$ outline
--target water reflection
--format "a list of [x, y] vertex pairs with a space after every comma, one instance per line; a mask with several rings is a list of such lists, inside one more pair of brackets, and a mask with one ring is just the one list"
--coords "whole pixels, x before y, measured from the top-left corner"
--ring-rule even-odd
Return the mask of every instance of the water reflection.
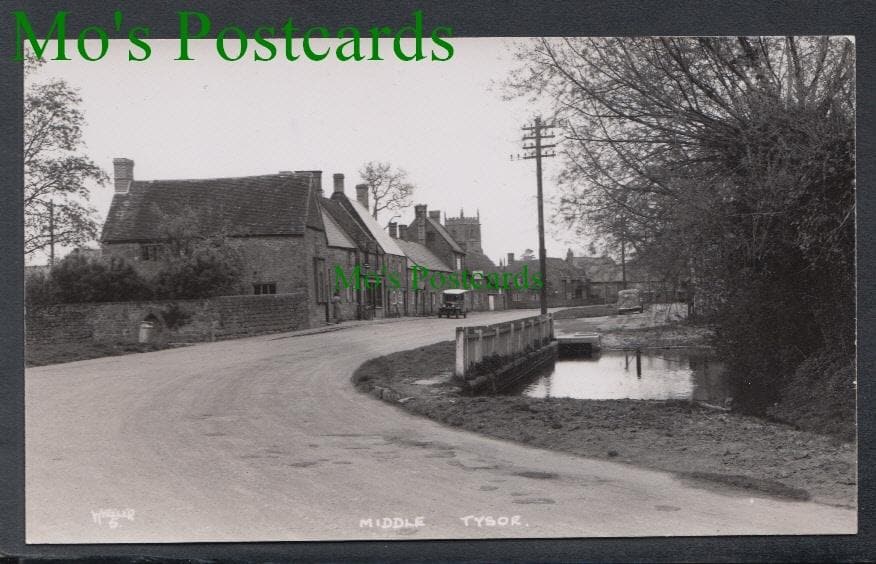
[[584, 399], [684, 399], [720, 403], [731, 395], [723, 377], [723, 365], [710, 357], [709, 351], [700, 348], [641, 351], [641, 374], [637, 376], [636, 351], [606, 351], [595, 357], [585, 358], [559, 359], [551, 371], [512, 392], [531, 397], [566, 397]]

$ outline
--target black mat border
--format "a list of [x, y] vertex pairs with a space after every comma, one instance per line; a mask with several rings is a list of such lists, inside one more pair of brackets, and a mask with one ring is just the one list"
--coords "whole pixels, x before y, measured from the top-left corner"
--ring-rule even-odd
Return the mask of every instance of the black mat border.
[[[865, 2], [802, 1], [764, 2], [754, 0], [665, 2], [624, 0], [606, 1], [431, 1], [411, 2], [243, 1], [162, 2], [2, 1], [0, 12], [0, 93], [4, 102], [0, 115], [0, 277], [0, 438], [0, 554], [32, 558], [75, 558], [100, 556], [103, 561], [135, 558], [141, 561], [176, 559], [221, 561], [342, 560], [395, 561], [399, 560], [678, 561], [853, 561], [876, 559], [873, 540], [873, 411], [874, 261], [874, 95], [874, 4]], [[260, 25], [275, 25], [290, 16], [301, 25], [343, 26], [403, 25], [415, 9], [424, 10], [427, 27], [442, 25], [454, 27], [454, 36], [623, 35], [790, 35], [835, 34], [856, 36], [858, 69], [858, 209], [858, 310], [860, 469], [859, 534], [855, 536], [785, 537], [691, 537], [616, 539], [254, 543], [85, 545], [24, 545], [23, 288], [21, 130], [22, 77], [20, 64], [12, 62], [14, 35], [13, 10], [25, 10], [37, 29], [46, 29], [57, 10], [69, 11], [70, 30], [99, 22], [109, 26], [114, 9], [122, 9], [126, 20], [151, 26], [151, 37], [177, 37], [175, 11], [197, 10], [209, 13], [215, 26], [235, 24], [249, 30]]]

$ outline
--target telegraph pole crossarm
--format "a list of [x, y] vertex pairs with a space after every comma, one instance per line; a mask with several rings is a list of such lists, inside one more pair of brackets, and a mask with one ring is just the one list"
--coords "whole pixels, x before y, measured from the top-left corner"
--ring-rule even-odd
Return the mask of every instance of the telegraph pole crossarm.
[[539, 265], [542, 277], [542, 284], [540, 290], [540, 309], [542, 314], [547, 314], [547, 279], [546, 254], [544, 232], [543, 203], [542, 158], [554, 157], [555, 144], [545, 144], [542, 140], [555, 138], [554, 134], [549, 131], [555, 127], [554, 123], [546, 124], [542, 122], [539, 115], [534, 120], [534, 125], [521, 128], [528, 133], [522, 137], [524, 142], [533, 141], [529, 144], [524, 144], [522, 148], [529, 152], [521, 156], [522, 159], [536, 159], [537, 191], [538, 226], [539, 242]]

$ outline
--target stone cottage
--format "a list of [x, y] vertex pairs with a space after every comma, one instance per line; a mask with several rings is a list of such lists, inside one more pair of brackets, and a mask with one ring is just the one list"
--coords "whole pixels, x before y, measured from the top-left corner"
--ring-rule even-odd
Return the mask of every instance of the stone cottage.
[[321, 180], [319, 171], [281, 172], [277, 174], [228, 178], [137, 181], [134, 176], [134, 160], [118, 157], [114, 162], [114, 196], [100, 238], [103, 256], [125, 257], [147, 276], [156, 272], [165, 253], [169, 252], [167, 236], [163, 228], [169, 218], [182, 217], [192, 218], [213, 229], [221, 231], [231, 245], [239, 251], [243, 261], [243, 294], [300, 293], [306, 304], [302, 326], [319, 326], [331, 319], [328, 264], [329, 252], [324, 221], [319, 202]]
[[[404, 315], [406, 302], [407, 258], [403, 251], [369, 213], [368, 190], [366, 185], [362, 184], [356, 186], [357, 197], [354, 201], [346, 196], [343, 175], [335, 175], [333, 192], [330, 198], [322, 198], [321, 203], [330, 216], [357, 246], [359, 260], [346, 274], [348, 282], [355, 271], [359, 273], [359, 288], [354, 290], [360, 318], [373, 318], [396, 317]], [[332, 272], [332, 288], [338, 285], [336, 273]], [[398, 281], [397, 288], [389, 282], [390, 277]]]

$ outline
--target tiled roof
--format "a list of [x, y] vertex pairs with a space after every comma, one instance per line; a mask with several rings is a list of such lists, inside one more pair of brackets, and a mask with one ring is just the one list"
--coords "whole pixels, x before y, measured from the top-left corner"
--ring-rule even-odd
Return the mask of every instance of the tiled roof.
[[436, 230], [449, 244], [454, 251], [459, 253], [463, 253], [465, 252], [458, 244], [449, 233], [441, 224], [440, 221], [436, 221], [431, 218], [426, 217], [427, 220]]
[[469, 250], [466, 254], [465, 261], [466, 269], [469, 271], [482, 271], [486, 273], [497, 271], [497, 266], [484, 254], [475, 250]]
[[591, 282], [598, 283], [621, 282], [623, 279], [622, 266], [613, 263], [594, 264], [584, 268]]
[[156, 240], [160, 238], [160, 224], [163, 216], [185, 208], [208, 214], [209, 220], [227, 229], [229, 235], [302, 235], [307, 226], [321, 228], [321, 218], [311, 194], [310, 178], [293, 175], [266, 175], [260, 176], [215, 179], [132, 181], [128, 194], [114, 194], [100, 241], [107, 242]]
[[[568, 279], [574, 280], [587, 278], [585, 271], [570, 264], [562, 258], [546, 257], [546, 265], [549, 279], [553, 278]], [[537, 272], [540, 267], [539, 259], [531, 260], [515, 260], [504, 267], [505, 272], [518, 272], [525, 264], [530, 272]]]
[[370, 234], [378, 243], [385, 253], [400, 256], [405, 256], [405, 254], [399, 247], [396, 242], [377, 222], [370, 214], [367, 209], [363, 206], [358, 201], [347, 199], [351, 208], [355, 211], [360, 221], [366, 228]]
[[415, 242], [396, 239], [396, 242], [408, 258], [410, 262], [410, 269], [415, 265], [423, 266], [431, 271], [448, 272], [454, 271], [448, 266], [425, 246]]
[[615, 264], [614, 260], [610, 257], [588, 256], [582, 256], [578, 257], [572, 257], [572, 264], [580, 268], [588, 268], [592, 266], [603, 265], [611, 265]]
[[[342, 199], [334, 195], [330, 198], [321, 197], [320, 202], [322, 207], [341, 228], [348, 237], [357, 245], [359, 249], [368, 252], [377, 252], [377, 244], [365, 228], [353, 217]], [[343, 200], [347, 200], [344, 196]]]
[[323, 210], [322, 217], [328, 246], [341, 248], [356, 249], [356, 246], [332, 217], [329, 213]]

